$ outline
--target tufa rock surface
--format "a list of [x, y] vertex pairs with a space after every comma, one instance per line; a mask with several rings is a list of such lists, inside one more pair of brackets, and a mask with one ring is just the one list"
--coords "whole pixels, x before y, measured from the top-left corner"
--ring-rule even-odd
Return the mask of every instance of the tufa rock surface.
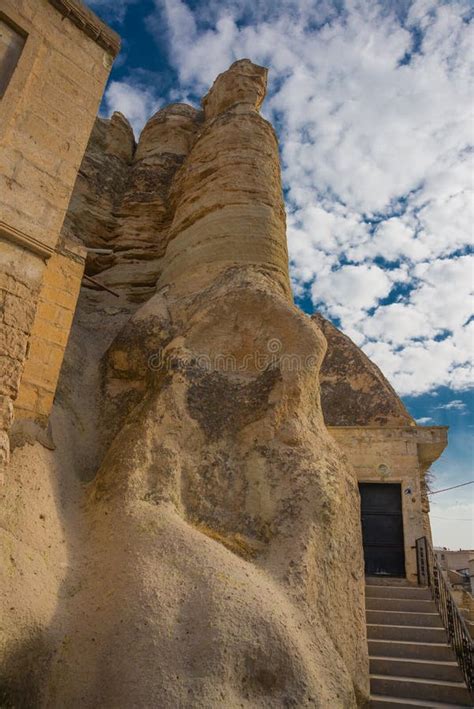
[[311, 317], [322, 331], [327, 341], [327, 351], [320, 369], [321, 402], [325, 424], [330, 426], [414, 426], [415, 422], [406, 409], [403, 403], [381, 371], [349, 337], [345, 335], [319, 313]]
[[[364, 584], [358, 489], [354, 471], [324, 427], [317, 376], [327, 347], [319, 325], [292, 304], [277, 142], [272, 126], [257, 113], [266, 91], [267, 71], [243, 59], [219, 76], [202, 103], [203, 111], [177, 104], [158, 112], [146, 125], [136, 149], [124, 118], [98, 121], [79, 177], [66, 228], [94, 248], [111, 248], [110, 261], [94, 260], [93, 271], [121, 296], [84, 288], [67, 352], [52, 426], [58, 448], [38, 461], [38, 483], [61, 521], [65, 546], [54, 545], [53, 558], [66, 561], [53, 579], [39, 563], [35, 582], [49, 589], [43, 605], [26, 600], [22, 623], [8, 629], [11, 640], [4, 653], [9, 674], [4, 682], [13, 697], [26, 656], [37, 658], [41, 672], [31, 677], [30, 692], [42, 707], [63, 707], [337, 707], [364, 706], [368, 697], [368, 665], [365, 632]], [[12, 573], [6, 603], [16, 594], [22, 579]], [[14, 464], [24, 471], [25, 448], [14, 452]], [[73, 478], [68, 496], [61, 491], [69, 478]], [[31, 483], [23, 471], [24, 496]], [[32, 573], [25, 558], [22, 574]]]

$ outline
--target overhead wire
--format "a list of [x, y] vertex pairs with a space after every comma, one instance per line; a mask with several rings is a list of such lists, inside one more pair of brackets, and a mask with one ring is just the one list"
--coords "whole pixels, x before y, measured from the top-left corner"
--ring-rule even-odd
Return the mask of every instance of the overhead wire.
[[474, 480], [472, 480], [463, 483], [439, 490], [434, 491], [426, 493], [429, 495], [432, 495], [448, 491], [454, 489], [466, 486], [467, 485], [474, 484]]

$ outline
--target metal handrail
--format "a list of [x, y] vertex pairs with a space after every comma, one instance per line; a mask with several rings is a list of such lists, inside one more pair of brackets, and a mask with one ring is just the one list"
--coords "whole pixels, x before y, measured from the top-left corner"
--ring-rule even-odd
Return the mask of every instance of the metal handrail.
[[428, 585], [447, 633], [449, 642], [453, 649], [469, 690], [474, 693], [474, 645], [468, 627], [457, 606], [434, 553], [431, 545], [427, 537], [422, 537], [416, 540], [416, 550], [418, 581], [419, 585]]

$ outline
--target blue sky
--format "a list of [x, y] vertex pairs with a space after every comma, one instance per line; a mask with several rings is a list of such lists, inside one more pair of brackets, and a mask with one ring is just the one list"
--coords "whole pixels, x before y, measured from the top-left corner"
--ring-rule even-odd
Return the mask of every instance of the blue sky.
[[[206, 0], [89, 0], [88, 4], [123, 36], [123, 49], [113, 69], [101, 109], [104, 116], [118, 109], [130, 119], [137, 135], [152, 113], [169, 102], [182, 101], [197, 104], [217, 74], [237, 58], [247, 57], [270, 68], [269, 93], [262, 113], [275, 125], [280, 141], [292, 280], [297, 301], [308, 313], [318, 308], [349, 335], [380, 366], [420, 423], [450, 426], [450, 447], [433, 467], [436, 489], [474, 479], [472, 434], [474, 430], [471, 364], [474, 323], [472, 318], [473, 126], [472, 80], [474, 60], [473, 3], [463, 0]], [[435, 544], [474, 548], [474, 486], [433, 497], [432, 520]]]

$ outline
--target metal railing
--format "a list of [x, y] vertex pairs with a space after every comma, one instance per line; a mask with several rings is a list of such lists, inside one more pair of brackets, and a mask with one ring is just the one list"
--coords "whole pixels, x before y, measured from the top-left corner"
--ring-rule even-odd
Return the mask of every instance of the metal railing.
[[456, 604], [429, 541], [426, 536], [416, 540], [416, 549], [418, 584], [428, 586], [438, 610], [447, 633], [449, 642], [453, 649], [467, 685], [471, 692], [474, 692], [474, 645], [465, 621]]

